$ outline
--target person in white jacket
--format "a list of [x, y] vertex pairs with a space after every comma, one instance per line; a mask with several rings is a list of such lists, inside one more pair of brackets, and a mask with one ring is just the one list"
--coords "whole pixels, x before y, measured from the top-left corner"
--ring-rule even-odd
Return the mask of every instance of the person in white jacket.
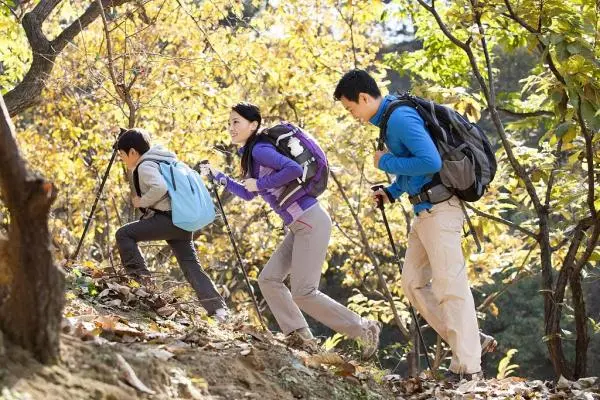
[[202, 305], [211, 316], [221, 322], [225, 321], [229, 315], [227, 307], [210, 278], [201, 268], [193, 241], [193, 233], [179, 228], [173, 224], [171, 217], [171, 203], [166, 183], [160, 171], [159, 161], [176, 162], [176, 155], [161, 146], [151, 147], [148, 133], [142, 129], [132, 128], [123, 133], [119, 138], [116, 146], [121, 159], [126, 165], [129, 172], [130, 184], [133, 190], [132, 202], [134, 207], [141, 209], [143, 214], [140, 220], [121, 226], [116, 233], [116, 240], [122, 263], [127, 273], [144, 283], [148, 280], [151, 274], [139, 249], [137, 242], [165, 240], [171, 248], [184, 275], [195, 291]]

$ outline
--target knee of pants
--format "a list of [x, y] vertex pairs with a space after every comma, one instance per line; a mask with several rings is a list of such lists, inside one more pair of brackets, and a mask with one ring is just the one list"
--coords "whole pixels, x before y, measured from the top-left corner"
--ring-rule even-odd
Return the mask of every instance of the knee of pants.
[[184, 266], [182, 268], [188, 267], [193, 269], [198, 267], [201, 268], [203, 267], [200, 264], [199, 260], [195, 253], [191, 252], [188, 254], [178, 254], [176, 258], [179, 264]]
[[467, 294], [470, 290], [468, 283], [460, 281], [462, 279], [454, 279], [447, 277], [443, 277], [441, 278], [437, 278], [432, 280], [432, 290], [435, 296], [436, 296], [440, 303], [450, 300], [457, 300], [455, 299], [464, 300]]
[[412, 301], [414, 292], [414, 291], [418, 289], [418, 282], [415, 276], [408, 269], [404, 269], [402, 274], [401, 285], [405, 295]]
[[305, 300], [309, 299], [317, 295], [318, 291], [318, 289], [314, 287], [310, 287], [306, 288], [307, 287], [299, 289], [292, 290], [292, 297], [295, 302], [301, 302]]
[[129, 239], [130, 239], [130, 237], [125, 226], [121, 226], [115, 233], [115, 238], [117, 242], [117, 243], [125, 241]]
[[262, 288], [271, 286], [276, 285], [283, 285], [283, 282], [277, 279], [274, 279], [270, 276], [264, 273], [264, 269], [259, 275], [257, 280], [260, 287], [262, 291]]

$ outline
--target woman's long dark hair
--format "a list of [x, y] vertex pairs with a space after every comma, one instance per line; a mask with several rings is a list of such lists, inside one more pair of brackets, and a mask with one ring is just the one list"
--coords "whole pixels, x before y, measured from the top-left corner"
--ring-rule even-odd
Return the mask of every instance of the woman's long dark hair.
[[257, 121], [258, 125], [256, 129], [248, 139], [244, 146], [241, 162], [242, 176], [245, 178], [248, 172], [249, 160], [254, 145], [258, 138], [257, 132], [260, 127], [262, 120], [260, 109], [256, 105], [246, 102], [240, 102], [232, 107], [231, 110], [237, 113], [245, 119], [251, 122]]

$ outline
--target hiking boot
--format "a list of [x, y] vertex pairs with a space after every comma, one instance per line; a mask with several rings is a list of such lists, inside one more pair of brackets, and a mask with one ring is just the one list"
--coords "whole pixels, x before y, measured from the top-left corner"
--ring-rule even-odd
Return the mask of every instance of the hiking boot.
[[495, 351], [498, 344], [498, 343], [495, 339], [495, 338], [480, 331], [479, 336], [480, 334], [481, 351], [481, 355], [483, 356], [488, 353], [491, 353]]
[[448, 370], [443, 373], [442, 381], [454, 385], [459, 383], [463, 380], [470, 381], [483, 379], [483, 375], [482, 371], [474, 373], [456, 373]]
[[223, 323], [227, 322], [230, 316], [230, 312], [227, 308], [223, 307], [216, 310], [214, 314], [212, 316], [217, 322], [222, 324]]
[[309, 328], [305, 327], [298, 329], [294, 332], [299, 335], [305, 340], [313, 340], [314, 338]]
[[311, 353], [318, 353], [319, 349], [319, 345], [317, 340], [313, 336], [311, 332], [308, 328], [304, 327], [294, 331], [287, 336], [285, 340], [286, 344], [291, 347]]
[[381, 323], [377, 321], [372, 320], [368, 320], [367, 325], [362, 335], [356, 339], [361, 347], [361, 356], [363, 360], [367, 360], [373, 357], [379, 346], [379, 337], [381, 329]]

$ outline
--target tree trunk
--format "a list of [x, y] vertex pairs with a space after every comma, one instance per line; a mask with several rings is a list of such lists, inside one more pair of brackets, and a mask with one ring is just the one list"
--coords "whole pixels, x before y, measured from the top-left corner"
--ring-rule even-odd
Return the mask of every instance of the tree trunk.
[[59, 336], [64, 300], [64, 278], [61, 272], [55, 267], [50, 249], [50, 234], [47, 223], [50, 206], [56, 197], [56, 190], [52, 184], [28, 171], [17, 147], [14, 130], [3, 99], [0, 94], [0, 166], [0, 191], [11, 216], [8, 231], [8, 240], [1, 245], [0, 276], [0, 328], [8, 339], [32, 352], [37, 359], [45, 364], [57, 361], [59, 354]]
[[582, 277], [580, 272], [576, 271], [570, 278], [570, 284], [573, 302], [577, 337], [576, 342], [576, 357], [573, 375], [573, 379], [577, 379], [586, 376], [587, 362], [587, 351], [590, 338], [589, 337], [587, 325], [588, 319], [586, 311], [585, 300], [582, 285]]

